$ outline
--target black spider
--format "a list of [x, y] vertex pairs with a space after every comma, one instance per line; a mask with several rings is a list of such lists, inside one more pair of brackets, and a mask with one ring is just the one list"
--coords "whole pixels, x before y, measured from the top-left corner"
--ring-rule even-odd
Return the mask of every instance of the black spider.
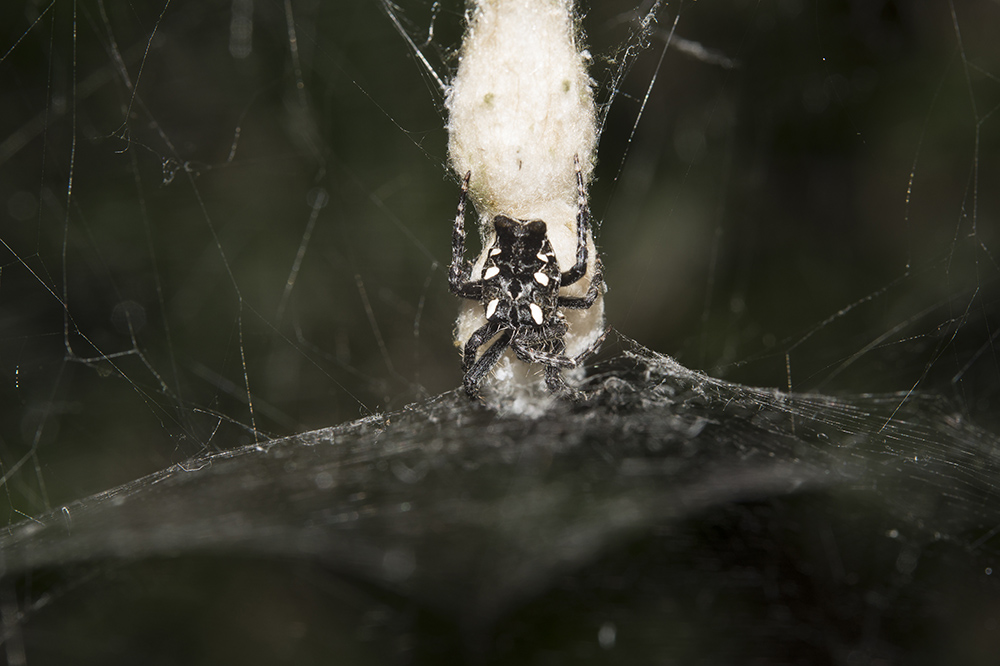
[[[568, 327], [560, 308], [586, 309], [593, 305], [603, 284], [599, 257], [587, 293], [582, 297], [559, 296], [559, 288], [575, 283], [585, 275], [587, 268], [587, 234], [589, 215], [582, 173], [576, 159], [576, 175], [578, 188], [577, 249], [575, 266], [562, 273], [547, 235], [546, 223], [540, 220], [523, 221], [497, 214], [493, 220], [496, 234], [479, 280], [471, 280], [471, 265], [464, 260], [465, 241], [464, 211], [471, 172], [467, 173], [463, 181], [452, 237], [452, 258], [449, 277], [450, 290], [458, 296], [482, 302], [487, 323], [473, 333], [465, 345], [463, 362], [464, 384], [467, 394], [475, 400], [483, 379], [509, 346], [523, 362], [545, 364], [546, 384], [552, 392], [568, 390], [561, 373], [562, 369], [576, 367], [589, 350], [574, 359], [566, 357], [564, 337]], [[477, 358], [478, 349], [499, 334], [496, 341]]]

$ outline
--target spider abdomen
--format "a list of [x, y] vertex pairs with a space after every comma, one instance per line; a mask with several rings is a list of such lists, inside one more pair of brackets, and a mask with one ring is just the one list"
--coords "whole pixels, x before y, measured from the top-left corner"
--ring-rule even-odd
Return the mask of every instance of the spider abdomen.
[[499, 215], [494, 219], [495, 241], [482, 268], [483, 302], [486, 319], [500, 324], [502, 328], [538, 327], [550, 320], [555, 312], [561, 274], [548, 238], [545, 222], [538, 220], [524, 222]]

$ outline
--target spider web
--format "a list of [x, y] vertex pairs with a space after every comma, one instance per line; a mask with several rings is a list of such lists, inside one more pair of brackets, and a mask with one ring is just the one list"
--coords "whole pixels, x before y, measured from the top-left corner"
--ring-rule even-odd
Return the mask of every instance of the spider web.
[[460, 3], [327, 3], [295, 0], [121, 4], [55, 0], [5, 4], [0, 18], [0, 461], [7, 518], [0, 603], [6, 655], [11, 664], [120, 659], [268, 661], [526, 661], [547, 651], [579, 661], [786, 662], [912, 661], [986, 663], [996, 654], [1000, 365], [996, 243], [1000, 89], [997, 5], [981, 0], [922, 6], [882, 2], [826, 7], [804, 3], [589, 3], [584, 22], [601, 112], [600, 163], [591, 195], [609, 286], [608, 317], [617, 330], [587, 381], [593, 397], [536, 421], [500, 420], [448, 392], [460, 382], [445, 271], [458, 184], [446, 168], [442, 86], [455, 67], [463, 14]]

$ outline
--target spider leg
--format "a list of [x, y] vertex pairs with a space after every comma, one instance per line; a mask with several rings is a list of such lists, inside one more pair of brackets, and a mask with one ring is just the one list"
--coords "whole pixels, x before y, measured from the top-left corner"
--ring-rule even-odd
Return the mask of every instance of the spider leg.
[[582, 297], [573, 297], [559, 296], [557, 299], [557, 306], [575, 309], [586, 309], [592, 306], [600, 292], [604, 284], [603, 279], [603, 267], [599, 257], [595, 260], [595, 272], [588, 289], [587, 293]]
[[511, 346], [520, 360], [530, 363], [537, 363], [565, 368], [572, 368], [579, 367], [586, 358], [597, 352], [611, 330], [610, 326], [584, 350], [572, 359], [560, 353], [550, 353], [524, 346], [516, 337], [511, 341]]
[[569, 387], [562, 375], [561, 367], [551, 366], [546, 366], [545, 372], [546, 384], [549, 391], [556, 394], [565, 393], [574, 395], [578, 392]]
[[[527, 346], [519, 340], [515, 338], [511, 344], [512, 348], [519, 359], [527, 363], [537, 363], [560, 368], [571, 368], [576, 366], [575, 362], [560, 352], [553, 353], [531, 348]], [[564, 346], [560, 340], [559, 347]]]
[[603, 331], [601, 335], [590, 344], [587, 349], [586, 349], [572, 359], [576, 367], [580, 366], [585, 359], [596, 352], [604, 342], [611, 329], [608, 327]]
[[545, 351], [528, 346], [533, 340], [526, 341], [518, 337], [515, 332], [511, 345], [517, 357], [525, 363], [535, 363], [545, 365], [545, 371], [546, 385], [551, 392], [558, 393], [574, 393], [566, 383], [562, 376], [562, 369], [575, 367], [575, 361], [564, 356], [565, 344], [561, 338], [555, 338], [547, 341], [552, 351]]
[[[512, 335], [508, 329], [492, 344], [468, 370], [465, 375], [463, 381], [467, 395], [472, 399], [477, 399], [479, 391], [479, 387], [483, 379], [496, 363], [505, 350], [509, 346]], [[468, 344], [466, 356], [468, 357]]]
[[449, 287], [453, 294], [467, 299], [480, 300], [482, 296], [482, 284], [478, 281], [474, 282], [470, 281], [471, 273], [471, 265], [464, 260], [465, 246], [465, 233], [464, 226], [465, 208], [471, 171], [466, 173], [462, 183], [458, 206], [453, 228], [452, 241], [452, 259], [449, 272]]
[[554, 341], [552, 345], [555, 358], [564, 360], [569, 363], [569, 366], [558, 365], [550, 363], [546, 363], [545, 374], [546, 384], [549, 390], [554, 393], [573, 393], [572, 389], [567, 385], [562, 374], [562, 367], [573, 367], [574, 363], [571, 359], [566, 358], [563, 354], [565, 347], [564, 341], [561, 338]]
[[[575, 400], [580, 400], [586, 398], [591, 392], [578, 390], [569, 386], [563, 377], [560, 368], [552, 365], [546, 365], [546, 382], [550, 391], [555, 392], [560, 392], [569, 397]], [[571, 359], [574, 368], [581, 366], [585, 358], [596, 352], [610, 331], [608, 327], [587, 349]]]
[[483, 288], [482, 282], [478, 281], [470, 281], [457, 284], [451, 283], [449, 288], [453, 294], [460, 297], [472, 300], [482, 300]]
[[587, 267], [587, 248], [586, 241], [589, 224], [589, 210], [587, 202], [585, 185], [578, 154], [574, 157], [578, 194], [578, 202], [577, 227], [578, 239], [576, 259], [576, 264], [561, 275], [561, 285], [565, 286], [575, 283], [585, 275]]
[[499, 322], [493, 321], [488, 321], [487, 323], [475, 331], [469, 338], [464, 347], [463, 366], [463, 372], [467, 372], [473, 365], [476, 359], [476, 354], [480, 347], [492, 338], [499, 331], [500, 327]]

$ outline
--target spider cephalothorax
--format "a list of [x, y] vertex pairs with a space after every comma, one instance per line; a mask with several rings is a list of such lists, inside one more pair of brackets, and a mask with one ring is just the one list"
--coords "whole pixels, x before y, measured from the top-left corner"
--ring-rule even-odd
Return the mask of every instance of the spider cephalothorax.
[[[548, 236], [545, 222], [538, 220], [518, 220], [502, 215], [493, 217], [495, 240], [489, 248], [478, 279], [471, 279], [472, 268], [464, 259], [464, 209], [471, 172], [464, 177], [453, 233], [452, 249], [453, 253], [449, 279], [451, 291], [460, 297], [480, 301], [484, 308], [486, 323], [474, 332], [465, 344], [463, 362], [465, 388], [470, 397], [477, 398], [480, 383], [508, 347], [524, 362], [545, 364], [547, 385], [552, 392], [567, 389], [560, 370], [575, 367], [581, 359], [566, 357], [564, 337], [568, 328], [560, 307], [583, 309], [593, 306], [602, 284], [600, 262], [595, 260], [595, 271], [586, 294], [582, 297], [559, 296], [560, 287], [575, 283], [585, 275], [587, 267], [587, 235], [589, 220], [583, 177], [577, 164], [578, 203], [576, 263], [566, 272], [561, 271]], [[477, 358], [478, 350], [493, 338], [497, 339]]]

